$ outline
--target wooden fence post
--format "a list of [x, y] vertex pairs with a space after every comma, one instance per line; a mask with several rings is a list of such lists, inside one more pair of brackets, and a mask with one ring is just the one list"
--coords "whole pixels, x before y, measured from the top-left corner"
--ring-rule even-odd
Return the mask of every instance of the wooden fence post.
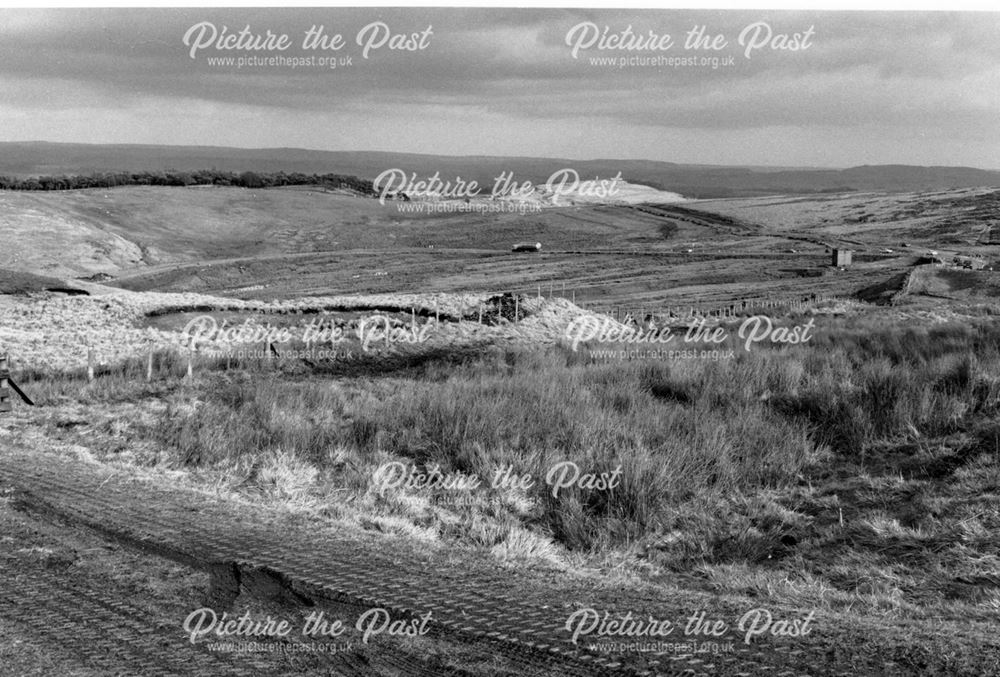
[[11, 397], [11, 391], [17, 394], [26, 405], [34, 406], [34, 402], [18, 386], [10, 377], [10, 366], [9, 355], [5, 354], [0, 355], [0, 413], [12, 410]]
[[8, 355], [0, 355], [0, 412], [7, 412], [12, 410], [12, 406], [10, 398], [10, 390], [8, 389], [9, 381], [9, 366]]
[[152, 381], [153, 369], [153, 348], [152, 345], [149, 349], [147, 363], [146, 375], [146, 379], [147, 383]]
[[95, 377], [94, 370], [94, 355], [92, 347], [88, 347], [87, 368], [87, 374], [88, 382], [93, 382]]

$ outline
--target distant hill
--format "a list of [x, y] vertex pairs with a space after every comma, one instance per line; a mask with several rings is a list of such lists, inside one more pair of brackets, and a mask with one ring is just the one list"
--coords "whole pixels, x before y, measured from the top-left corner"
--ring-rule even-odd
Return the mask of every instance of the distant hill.
[[0, 268], [0, 294], [21, 295], [45, 291], [58, 292], [73, 295], [88, 295], [87, 291], [69, 285], [58, 278], [33, 274], [28, 272], [8, 270]]
[[544, 182], [553, 172], [567, 167], [575, 170], [584, 178], [610, 178], [620, 171], [624, 180], [699, 198], [752, 196], [781, 193], [810, 193], [856, 191], [922, 191], [979, 186], [1000, 187], [1000, 172], [964, 167], [928, 167], [897, 165], [862, 166], [843, 169], [737, 167], [687, 164], [641, 160], [571, 160], [567, 159], [482, 156], [444, 156], [368, 151], [325, 151], [287, 148], [265, 149], [243, 149], [223, 147], [134, 145], [97, 145], [36, 142], [0, 142], [0, 176], [32, 176], [127, 171], [200, 170], [321, 173], [334, 173], [372, 179], [387, 169], [398, 168], [425, 177], [438, 172], [442, 180], [474, 179], [487, 189], [501, 172], [513, 172], [515, 182]]

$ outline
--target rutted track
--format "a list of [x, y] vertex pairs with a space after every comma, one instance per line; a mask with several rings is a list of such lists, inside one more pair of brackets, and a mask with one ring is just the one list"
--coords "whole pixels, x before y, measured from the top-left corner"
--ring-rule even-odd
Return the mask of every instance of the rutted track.
[[[100, 675], [206, 676], [253, 675], [280, 677], [305, 674], [344, 677], [412, 675], [423, 677], [465, 677], [471, 674], [417, 654], [414, 649], [376, 640], [373, 644], [360, 644], [319, 635], [298, 642], [295, 633], [287, 637], [241, 638], [234, 641], [211, 642], [211, 637], [189, 642], [180, 622], [191, 609], [178, 606], [178, 599], [168, 605], [135, 597], [134, 586], [117, 582], [105, 574], [104, 566], [120, 567], [121, 561], [82, 564], [76, 549], [107, 551], [107, 547], [90, 547], [101, 540], [83, 538], [65, 519], [54, 519], [50, 510], [43, 520], [16, 500], [12, 504], [28, 514], [12, 536], [6, 535], [3, 542], [18, 544], [0, 551], [0, 574], [5, 584], [0, 590], [0, 614], [7, 627], [16, 627], [19, 639], [49, 654], [59, 655], [70, 664], [99, 671]], [[231, 601], [224, 598], [235, 593], [217, 570], [211, 576], [214, 580], [205, 603], [221, 612]], [[248, 575], [241, 585], [257, 603], [270, 592], [266, 578]], [[152, 571], [125, 569], [124, 579], [157, 575], [163, 568]], [[326, 605], [324, 612], [344, 612], [342, 605]], [[72, 553], [68, 560], [51, 549]], [[5, 670], [0, 661], [0, 675], [18, 674]], [[61, 539], [68, 539], [73, 545], [64, 545]], [[281, 618], [287, 609], [278, 609]]]
[[[294, 597], [321, 605], [329, 603], [366, 608], [381, 607], [402, 618], [432, 611], [431, 636], [458, 643], [484, 655], [496, 653], [521, 674], [597, 675], [614, 674], [772, 674], [779, 656], [741, 646], [738, 653], [714, 655], [711, 663], [690, 654], [644, 655], [591, 653], [571, 643], [563, 627], [567, 611], [556, 604], [531, 604], [503, 578], [471, 577], [459, 569], [447, 572], [411, 554], [388, 555], [359, 549], [356, 541], [316, 543], [293, 531], [280, 531], [267, 524], [267, 516], [248, 508], [241, 514], [192, 492], [168, 491], [121, 478], [85, 464], [47, 456], [44, 463], [25, 456], [4, 455], [0, 457], [0, 482], [14, 488], [17, 500], [24, 508], [93, 530], [118, 543], [213, 573], [215, 597], [225, 597], [227, 589], [258, 574], [280, 583]], [[151, 660], [165, 672], [143, 674], [200, 674], [185, 660], [185, 670], [171, 672], [170, 663], [155, 654], [157, 630], [143, 626], [125, 605], [70, 588], [45, 572], [32, 572], [21, 594], [9, 591], [0, 598], [3, 608], [32, 608], [37, 597], [47, 599], [41, 606], [55, 615], [76, 604], [86, 616], [98, 606], [112, 636], [95, 639], [92, 647], [127, 644], [130, 651], [107, 654], [122, 664]], [[398, 674], [444, 674], [406, 654], [389, 649], [378, 657]], [[261, 670], [233, 665], [229, 671], [212, 667], [221, 657], [204, 658], [207, 674], [263, 674]], [[115, 641], [130, 632], [153, 643]], [[340, 665], [333, 674], [355, 674], [348, 665]]]
[[86, 589], [75, 585], [43, 566], [26, 569], [22, 560], [0, 556], [0, 575], [5, 580], [0, 592], [0, 608], [6, 620], [27, 626], [38, 640], [110, 674], [120, 674], [126, 666], [142, 667], [142, 673], [150, 677], [167, 677], [171, 675], [239, 676], [258, 671], [262, 666], [240, 655], [227, 660], [207, 652], [196, 645], [177, 643], [177, 632], [150, 626], [146, 617], [140, 610], [126, 603], [102, 599]]

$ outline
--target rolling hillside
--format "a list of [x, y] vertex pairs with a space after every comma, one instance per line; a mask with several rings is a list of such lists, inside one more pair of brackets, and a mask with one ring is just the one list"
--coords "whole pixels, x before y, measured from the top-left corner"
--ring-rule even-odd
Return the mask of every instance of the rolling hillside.
[[461, 177], [489, 185], [502, 172], [513, 172], [517, 181], [543, 182], [556, 170], [571, 167], [584, 178], [609, 178], [620, 172], [625, 180], [697, 198], [751, 196], [771, 194], [858, 191], [921, 191], [980, 186], [1000, 187], [1000, 172], [965, 167], [865, 166], [842, 169], [736, 167], [682, 164], [642, 160], [580, 160], [545, 158], [465, 156], [459, 157], [383, 152], [328, 151], [282, 148], [272, 149], [131, 145], [95, 145], [34, 142], [0, 143], [0, 175], [18, 176], [80, 174], [96, 172], [218, 169], [226, 171], [276, 171], [314, 173], [334, 172], [372, 179], [386, 169], [398, 168], [427, 177], [439, 171], [442, 179]]

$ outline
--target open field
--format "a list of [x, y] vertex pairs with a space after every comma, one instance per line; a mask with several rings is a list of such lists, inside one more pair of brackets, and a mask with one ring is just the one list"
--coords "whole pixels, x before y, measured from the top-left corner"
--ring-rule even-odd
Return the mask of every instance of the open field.
[[0, 17], [0, 677], [1000, 677], [1000, 12], [751, 7], [549, 6], [337, 6], [222, 3], [219, 7], [10, 7]]
[[[626, 656], [610, 662], [571, 644], [559, 623], [582, 604], [614, 612], [683, 617], [700, 608], [731, 615], [757, 606], [816, 618], [814, 636], [763, 639], [703, 668], [703, 674], [762, 674], [767, 668], [805, 674], [1000, 674], [1000, 645], [992, 632], [1000, 599], [1000, 564], [996, 559], [1000, 397], [1000, 272], [988, 269], [1000, 257], [983, 233], [995, 214], [994, 190], [557, 207], [529, 214], [418, 214], [339, 191], [136, 187], [46, 194], [4, 193], [5, 266], [20, 271], [1, 278], [0, 343], [13, 360], [14, 377], [38, 405], [3, 416], [0, 477], [15, 498], [0, 518], [32, 543], [0, 561], [7, 568], [77, 567], [89, 598], [59, 588], [50, 605], [97, 604], [93, 570], [113, 567], [112, 590], [120, 590], [129, 559], [164, 587], [136, 586], [166, 637], [169, 614], [218, 589], [220, 562], [236, 571], [231, 607], [301, 614], [313, 604], [432, 606], [441, 619], [431, 639], [354, 648], [340, 669], [347, 674], [598, 674], [669, 674], [665, 656]], [[637, 329], [614, 320], [623, 309], [682, 334], [696, 324], [727, 334], [721, 343], [675, 341], [669, 356], [656, 343], [570, 339], [574, 322], [602, 322], [618, 333]], [[185, 327], [207, 316], [220, 326], [262, 325], [290, 331], [290, 340], [206, 338], [193, 346]], [[787, 330], [811, 326], [809, 341], [744, 343], [741, 326], [758, 313]], [[384, 485], [385, 467], [421, 475], [482, 480], [471, 488]], [[316, 321], [348, 332], [329, 354], [306, 340], [305, 326]], [[606, 482], [553, 487], [545, 478], [561, 462]], [[134, 609], [118, 608], [108, 621], [124, 638], [142, 623]], [[541, 607], [506, 597], [506, 615], [488, 618], [511, 583]], [[840, 270], [829, 265], [832, 245], [853, 248], [856, 262]], [[218, 517], [191, 523], [196, 497], [210, 497]], [[254, 668], [268, 674], [297, 674], [310, 667], [283, 663]], [[33, 223], [46, 224], [47, 250], [38, 250], [27, 234]], [[981, 271], [952, 264], [955, 254], [983, 256]], [[511, 242], [538, 240], [542, 253], [512, 254]], [[87, 538], [110, 539], [121, 549], [98, 556]], [[397, 339], [363, 332], [366, 321], [398, 331]], [[318, 530], [330, 534], [324, 553], [308, 549]], [[497, 476], [536, 478], [529, 483], [495, 485]], [[318, 560], [325, 556], [345, 577], [336, 580]], [[59, 540], [84, 539], [74, 556]], [[522, 635], [554, 645], [541, 652]], [[72, 265], [82, 246], [93, 257]], [[921, 264], [934, 250], [942, 264]], [[46, 514], [57, 526], [34, 527]]]
[[[675, 609], [678, 585], [713, 610], [758, 607], [816, 612], [817, 637], [794, 642], [798, 656], [767, 659], [814, 674], [882, 669], [887, 674], [995, 674], [1000, 668], [1000, 649], [991, 633], [1000, 582], [996, 575], [997, 413], [1000, 406], [1000, 337], [990, 317], [931, 324], [918, 292], [890, 315], [856, 304], [808, 313], [819, 328], [813, 343], [798, 346], [737, 348], [733, 360], [619, 360], [603, 346], [536, 348], [531, 341], [462, 353], [462, 338], [453, 336], [450, 350], [388, 370], [337, 371], [337, 365], [285, 358], [263, 368], [258, 362], [201, 363], [193, 381], [184, 377], [183, 362], [160, 367], [155, 381], [144, 382], [140, 363], [110, 368], [89, 385], [81, 373], [23, 372], [22, 384], [39, 402], [36, 410], [19, 410], [4, 430], [8, 449], [42, 449], [166, 485], [234, 499], [317, 526], [386, 543], [439, 554], [452, 562], [488, 560], [526, 577], [560, 574], [569, 598], [586, 600], [589, 576], [616, 591], [600, 603], [616, 612]], [[486, 486], [469, 490], [380, 486], [374, 478], [387, 463], [489, 480], [500, 469], [540, 479], [528, 488]], [[621, 468], [622, 483], [612, 491], [573, 486], [553, 496], [541, 478], [562, 460], [598, 474]], [[735, 667], [751, 665], [737, 654]]]
[[[996, 216], [996, 191], [967, 189], [928, 194], [877, 194], [687, 202], [682, 205], [598, 205], [547, 208], [535, 213], [416, 213], [348, 193], [294, 188], [278, 189], [130, 187], [117, 189], [35, 193], [3, 193], [2, 228], [9, 244], [0, 256], [0, 267], [68, 277], [87, 277], [99, 272], [115, 278], [111, 283], [128, 289], [203, 293], [262, 300], [358, 293], [457, 292], [492, 293], [502, 291], [554, 294], [608, 310], [622, 305], [636, 311], [664, 306], [724, 304], [734, 299], [758, 296], [781, 298], [815, 294], [850, 295], [867, 286], [903, 273], [928, 250], [982, 255], [992, 262], [1000, 258], [989, 229]], [[842, 272], [829, 267], [829, 246], [854, 248], [856, 265]], [[542, 241], [542, 254], [512, 254], [509, 245], [519, 241]]]

